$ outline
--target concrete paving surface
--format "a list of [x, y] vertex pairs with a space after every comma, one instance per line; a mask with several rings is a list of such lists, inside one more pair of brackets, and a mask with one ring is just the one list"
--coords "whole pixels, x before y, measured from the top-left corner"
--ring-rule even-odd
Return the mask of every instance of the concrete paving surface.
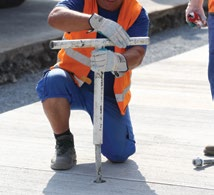
[[[94, 195], [120, 194], [129, 195], [199, 195], [203, 194], [214, 195], [214, 166], [207, 166], [200, 168], [195, 168], [192, 164], [192, 160], [198, 156], [204, 159], [209, 159], [203, 156], [204, 145], [213, 144], [214, 133], [213, 128], [214, 109], [209, 89], [209, 84], [207, 79], [208, 47], [207, 45], [191, 51], [141, 67], [133, 71], [132, 94], [130, 109], [137, 147], [136, 153], [124, 164], [112, 164], [102, 156], [102, 174], [106, 182], [101, 184], [94, 183], [95, 176], [95, 154], [92, 136], [92, 125], [88, 116], [85, 112], [77, 111], [72, 111], [70, 125], [74, 134], [77, 154], [77, 166], [68, 171], [54, 171], [49, 168], [50, 160], [54, 151], [54, 139], [48, 122], [43, 112], [40, 101], [0, 114], [0, 129], [1, 133], [0, 140], [0, 195], [31, 195], [36, 194], [83, 195], [87, 194]], [[162, 6], [161, 1], [144, 1], [149, 2]]]
[[112, 164], [102, 157], [102, 173], [106, 182], [102, 184], [94, 184], [95, 174], [95, 163], [94, 148], [92, 140], [92, 127], [89, 117], [85, 112], [77, 111], [71, 113], [71, 127], [74, 134], [78, 159], [77, 166], [68, 171], [56, 172], [50, 169], [49, 165], [54, 149], [54, 141], [49, 124], [42, 111], [41, 103], [39, 102], [0, 114], [1, 133], [0, 162], [0, 194], [125, 194], [155, 194], [184, 195], [214, 194], [214, 167], [208, 166], [197, 169], [192, 165], [192, 159], [199, 156], [205, 159], [202, 152], [205, 145], [213, 143], [214, 129], [213, 121], [214, 111], [211, 99], [206, 75], [207, 63], [207, 46], [145, 66], [133, 72], [132, 92], [133, 96], [130, 106], [137, 145], [137, 151], [125, 164]]

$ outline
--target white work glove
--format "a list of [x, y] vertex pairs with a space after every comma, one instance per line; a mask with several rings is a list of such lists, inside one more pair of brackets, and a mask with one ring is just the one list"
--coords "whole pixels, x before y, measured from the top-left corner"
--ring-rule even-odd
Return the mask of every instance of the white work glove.
[[190, 21], [188, 19], [188, 15], [193, 12], [195, 12], [201, 17], [202, 25], [197, 27], [202, 27], [207, 26], [207, 19], [204, 12], [203, 5], [203, 0], [190, 0], [186, 9], [185, 18], [186, 16], [186, 22], [189, 23]]
[[[111, 72], [115, 73], [119, 72], [126, 72], [128, 69], [127, 63], [125, 58], [122, 54], [118, 53], [115, 53], [109, 50], [105, 49], [98, 49], [92, 51], [92, 55], [90, 59], [91, 63], [91, 69], [92, 71]], [[116, 74], [114, 75], [118, 75], [120, 74]]]
[[130, 38], [126, 31], [117, 23], [111, 20], [105, 18], [97, 14], [94, 14], [90, 17], [89, 22], [89, 23], [93, 29], [95, 31], [105, 36], [117, 46], [121, 48], [124, 48], [128, 46], [129, 44]]

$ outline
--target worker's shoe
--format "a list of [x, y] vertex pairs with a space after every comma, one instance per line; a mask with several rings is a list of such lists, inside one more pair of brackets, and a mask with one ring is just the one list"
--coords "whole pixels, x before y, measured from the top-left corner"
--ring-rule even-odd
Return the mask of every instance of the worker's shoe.
[[51, 168], [55, 170], [66, 170], [71, 168], [76, 165], [76, 154], [74, 146], [73, 134], [69, 135], [64, 135], [57, 138], [56, 139], [55, 153], [54, 156], [51, 161]]
[[204, 150], [204, 154], [207, 156], [214, 156], [214, 146], [206, 146]]

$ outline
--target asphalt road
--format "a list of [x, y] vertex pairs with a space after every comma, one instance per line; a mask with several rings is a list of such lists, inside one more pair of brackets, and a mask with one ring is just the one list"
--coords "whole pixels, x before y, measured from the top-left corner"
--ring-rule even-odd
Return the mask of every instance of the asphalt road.
[[[164, 32], [158, 33], [152, 36], [151, 37], [151, 43], [148, 47], [146, 56], [144, 60], [143, 65], [148, 65], [153, 62], [154, 62], [188, 51], [204, 45], [208, 44], [208, 33], [207, 29], [202, 30], [198, 29], [192, 29], [186, 25], [181, 27], [173, 29], [165, 30]], [[0, 86], [0, 113], [2, 113], [19, 107], [33, 103], [38, 101], [37, 95], [35, 91], [35, 87], [37, 82], [40, 78], [42, 74], [42, 71], [35, 74], [27, 74], [18, 79], [16, 83], [8, 83]]]

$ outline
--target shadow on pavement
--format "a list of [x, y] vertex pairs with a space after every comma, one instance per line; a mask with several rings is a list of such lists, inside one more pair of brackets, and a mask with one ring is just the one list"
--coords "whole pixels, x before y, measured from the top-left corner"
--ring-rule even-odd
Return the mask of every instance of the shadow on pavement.
[[44, 188], [43, 193], [46, 195], [53, 193], [53, 192], [61, 194], [69, 194], [67, 193], [74, 194], [97, 194], [101, 195], [108, 194], [112, 191], [113, 194], [124, 194], [125, 191], [127, 195], [133, 194], [137, 195], [139, 194], [156, 195], [155, 191], [150, 188], [147, 184], [144, 177], [138, 169], [138, 165], [133, 160], [129, 160], [122, 164], [114, 164], [108, 161], [102, 163], [102, 169], [103, 179], [107, 182], [97, 184], [93, 182], [96, 178], [95, 169], [95, 163], [83, 164], [78, 164], [72, 169], [68, 171], [57, 171], [54, 175], [49, 181], [46, 187]]

